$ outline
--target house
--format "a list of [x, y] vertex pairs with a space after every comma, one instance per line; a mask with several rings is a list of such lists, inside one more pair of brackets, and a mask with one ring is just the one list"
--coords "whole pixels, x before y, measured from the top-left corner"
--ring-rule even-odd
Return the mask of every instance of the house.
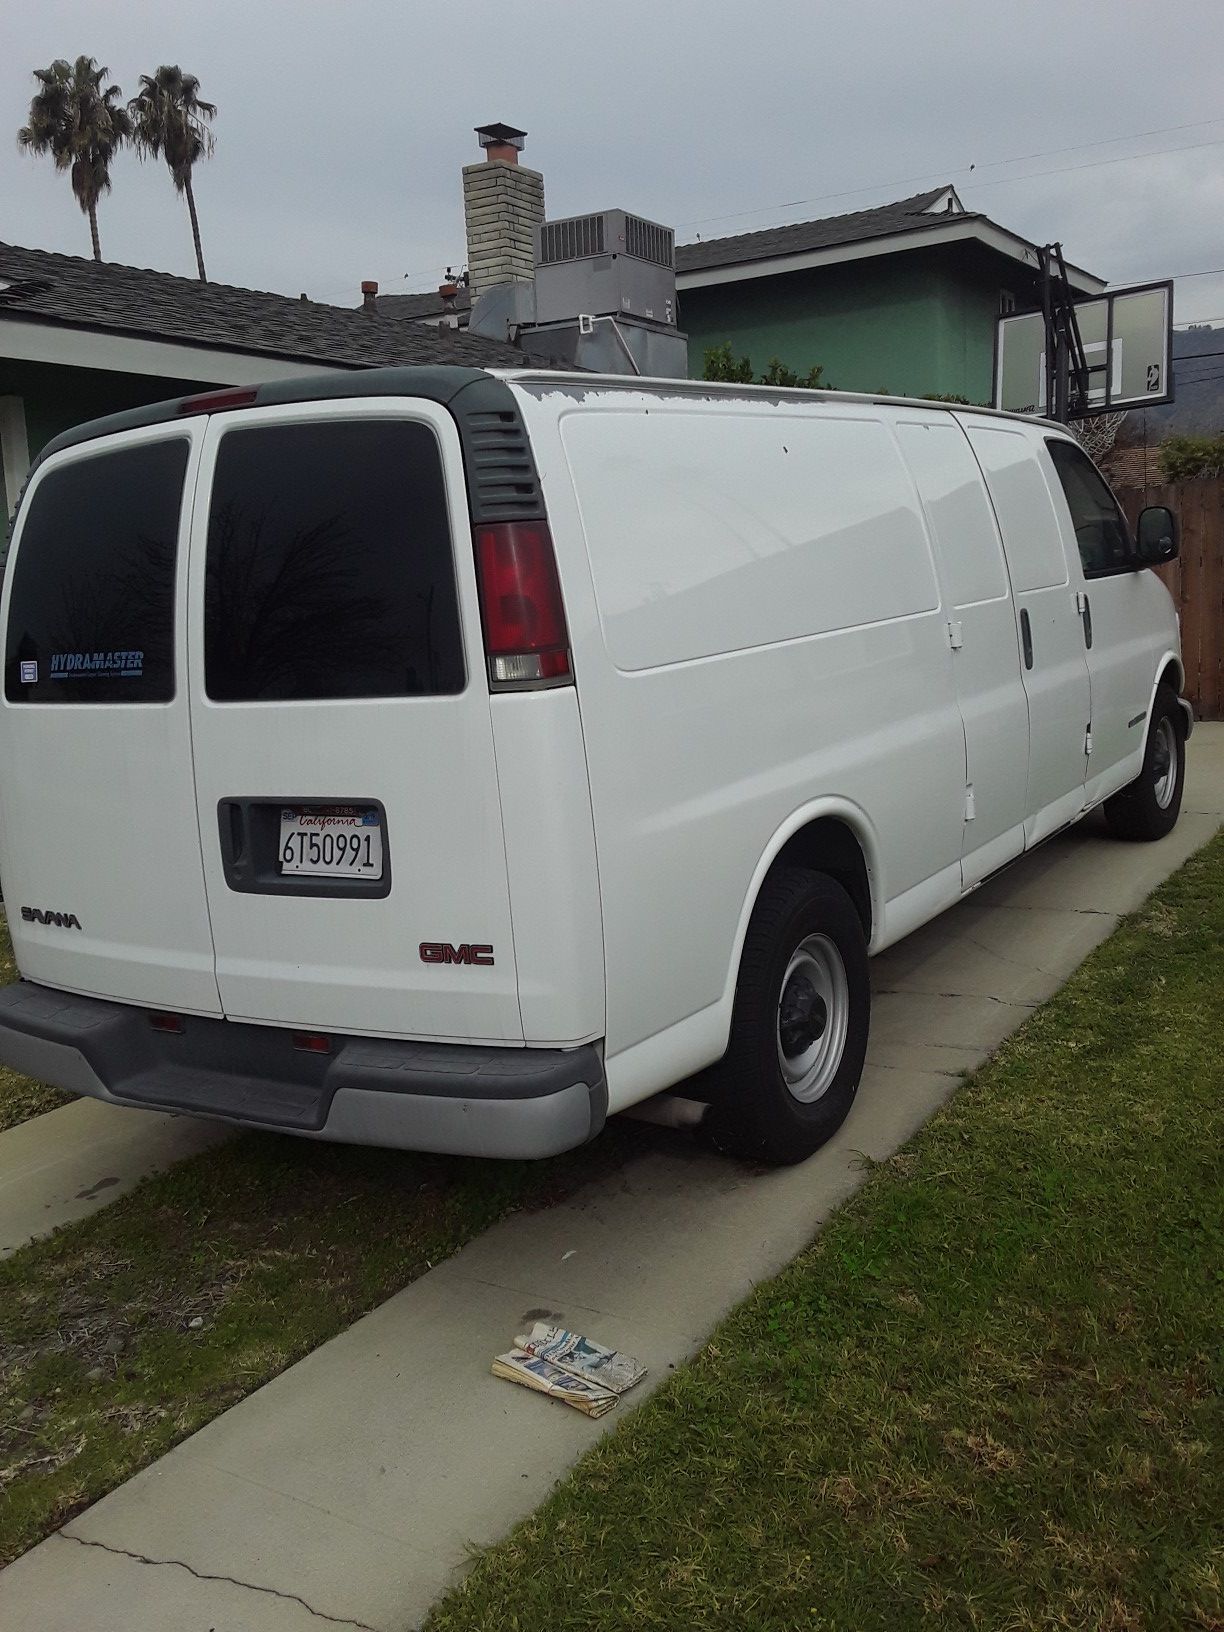
[[[835, 217], [676, 246], [677, 279], [681, 326], [689, 333], [691, 375], [701, 376], [705, 350], [729, 342], [736, 358], [747, 354], [758, 376], [774, 358], [801, 374], [820, 364], [827, 382], [843, 389], [922, 395], [951, 394], [982, 403], [991, 401], [996, 321], [1000, 313], [1041, 304], [1037, 246], [979, 213], [967, 210], [949, 184], [890, 204]], [[1075, 294], [1094, 295], [1106, 287], [1103, 279], [1068, 264], [1068, 278]]]
[[531, 359], [513, 345], [452, 329], [387, 322], [375, 306], [376, 285], [363, 285], [365, 304], [356, 310], [233, 287], [0, 243], [0, 465], [5, 516], [11, 513], [33, 456], [60, 431], [83, 420], [202, 389], [387, 364], [464, 364], [475, 367], [520, 366]]

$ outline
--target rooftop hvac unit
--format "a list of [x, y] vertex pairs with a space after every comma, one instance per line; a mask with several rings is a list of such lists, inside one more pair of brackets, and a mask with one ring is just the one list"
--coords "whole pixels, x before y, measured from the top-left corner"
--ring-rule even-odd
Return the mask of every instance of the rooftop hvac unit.
[[536, 322], [540, 324], [569, 321], [581, 315], [623, 316], [674, 327], [677, 319], [673, 230], [620, 210], [608, 210], [595, 214], [547, 222], [536, 229]]

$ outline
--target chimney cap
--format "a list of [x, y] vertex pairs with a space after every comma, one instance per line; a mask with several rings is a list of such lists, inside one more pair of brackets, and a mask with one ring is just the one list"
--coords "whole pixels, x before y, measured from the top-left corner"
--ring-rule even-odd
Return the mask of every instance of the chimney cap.
[[377, 281], [369, 280], [363, 280], [361, 284], [361, 291], [363, 295], [377, 295], [379, 287]]
[[527, 132], [504, 123], [493, 123], [478, 127], [474, 127], [480, 147], [485, 148], [496, 146], [508, 146], [520, 151], [523, 149]]

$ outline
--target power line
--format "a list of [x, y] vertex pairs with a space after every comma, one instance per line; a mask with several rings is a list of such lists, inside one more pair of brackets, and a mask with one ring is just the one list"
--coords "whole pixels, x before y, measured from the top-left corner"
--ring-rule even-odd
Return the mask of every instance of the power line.
[[[953, 168], [946, 166], [916, 175], [864, 184], [858, 187], [711, 217], [693, 219], [677, 223], [677, 229], [794, 208], [851, 196], [885, 187], [909, 185], [948, 174], [968, 176], [971, 172], [1071, 152], [1083, 151], [1117, 142], [1142, 139], [1150, 135], [1170, 134], [1220, 123], [1221, 116], [1172, 127], [1160, 127], [1152, 130], [1056, 149]], [[1070, 170], [1183, 151], [1199, 146], [1218, 145], [1212, 142], [1156, 150], [1148, 154], [1129, 155], [1109, 160], [1091, 161], [1086, 165], [1036, 173], [1042, 175], [1065, 173]], [[979, 184], [985, 186], [1032, 178], [1027, 176], [1003, 178]]]

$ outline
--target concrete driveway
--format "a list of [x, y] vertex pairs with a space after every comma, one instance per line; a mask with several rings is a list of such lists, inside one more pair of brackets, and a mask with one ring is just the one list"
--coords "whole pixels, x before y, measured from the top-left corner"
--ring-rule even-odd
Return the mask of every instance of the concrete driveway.
[[624, 1407], [598, 1424], [488, 1376], [489, 1359], [530, 1319], [554, 1317], [644, 1358], [654, 1385], [702, 1344], [713, 1325], [758, 1282], [790, 1260], [864, 1177], [864, 1155], [880, 1161], [896, 1150], [954, 1090], [960, 1073], [976, 1066], [1163, 879], [1212, 836], [1224, 817], [1224, 726], [1201, 726], [1192, 740], [1185, 812], [1173, 835], [1152, 847], [1113, 843], [1093, 821], [1054, 841], [874, 963], [877, 1003], [868, 1067], [855, 1109], [838, 1137], [805, 1165], [761, 1174], [707, 1155], [679, 1136], [660, 1133], [652, 1153], [552, 1210], [509, 1218], [200, 1432], [0, 1574], [0, 1623], [32, 1632], [160, 1632], [170, 1624], [180, 1632], [316, 1632], [322, 1623], [395, 1630], [414, 1626], [464, 1563], [466, 1544], [491, 1542], [532, 1509]]

